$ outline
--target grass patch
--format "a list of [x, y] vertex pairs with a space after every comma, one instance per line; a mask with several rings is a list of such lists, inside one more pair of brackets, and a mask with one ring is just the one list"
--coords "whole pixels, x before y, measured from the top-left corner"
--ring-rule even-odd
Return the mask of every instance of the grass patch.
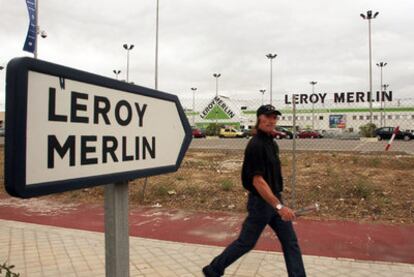
[[230, 191], [233, 187], [234, 185], [232, 181], [228, 179], [223, 179], [225, 180], [222, 180], [220, 184], [222, 189], [222, 190], [226, 191]]
[[168, 191], [172, 189], [172, 186], [167, 184], [161, 183], [155, 185], [153, 192], [155, 196], [162, 197], [168, 196]]
[[176, 176], [176, 180], [181, 181], [185, 180], [186, 179], [182, 176]]
[[374, 158], [369, 160], [369, 165], [372, 167], [377, 167], [381, 164], [381, 160], [377, 158]]
[[374, 191], [373, 187], [365, 180], [361, 178], [362, 179], [357, 180], [357, 182], [353, 187], [349, 189], [348, 193], [349, 193], [355, 197], [357, 198], [361, 198], [368, 199], [370, 196]]

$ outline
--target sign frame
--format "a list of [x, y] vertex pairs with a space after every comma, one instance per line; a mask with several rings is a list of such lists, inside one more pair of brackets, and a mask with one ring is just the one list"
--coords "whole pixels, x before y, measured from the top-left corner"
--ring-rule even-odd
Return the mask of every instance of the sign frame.
[[[68, 67], [48, 62], [27, 57], [13, 59], [7, 64], [6, 81], [6, 95], [5, 162], [5, 189], [11, 196], [26, 198], [60, 192], [114, 183], [177, 171], [192, 140], [192, 133], [190, 125], [177, 96], [163, 92], [135, 85]], [[41, 73], [107, 88], [173, 102], [175, 106], [184, 131], [184, 137], [175, 164], [171, 165], [109, 174], [70, 179], [26, 185], [26, 140], [28, 97], [28, 77], [29, 71]]]

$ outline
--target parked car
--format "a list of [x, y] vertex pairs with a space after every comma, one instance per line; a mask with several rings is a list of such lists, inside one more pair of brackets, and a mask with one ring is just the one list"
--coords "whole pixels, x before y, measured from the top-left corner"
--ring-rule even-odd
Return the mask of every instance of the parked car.
[[5, 135], [5, 129], [4, 128], [0, 128], [0, 137], [6, 136]]
[[248, 138], [249, 137], [253, 135], [253, 129], [243, 129], [242, 131], [244, 136]]
[[275, 130], [271, 133], [271, 134], [273, 138], [278, 139], [282, 139], [287, 137], [286, 133], [281, 131]]
[[219, 137], [224, 138], [239, 138], [244, 137], [247, 135], [241, 131], [236, 129], [232, 127], [227, 127], [225, 128], [221, 128], [219, 133]]
[[317, 138], [323, 138], [323, 135], [316, 131], [310, 130], [302, 130], [304, 131], [300, 131], [297, 135], [298, 138], [312, 138], [310, 139]]
[[292, 139], [293, 137], [293, 133], [289, 130], [283, 127], [277, 126], [276, 127], [276, 131], [282, 132], [285, 133], [285, 138], [288, 139]]
[[[394, 127], [381, 127], [383, 128], [379, 128], [374, 131], [376, 137], [380, 140], [386, 139], [390, 139], [395, 129]], [[406, 141], [413, 139], [414, 139], [414, 134], [410, 132], [404, 131], [399, 130], [396, 134], [395, 139], [402, 139]]]
[[192, 130], [192, 134], [193, 138], [204, 138], [206, 137], [205, 132], [204, 133], [201, 129], [197, 128], [193, 128]]

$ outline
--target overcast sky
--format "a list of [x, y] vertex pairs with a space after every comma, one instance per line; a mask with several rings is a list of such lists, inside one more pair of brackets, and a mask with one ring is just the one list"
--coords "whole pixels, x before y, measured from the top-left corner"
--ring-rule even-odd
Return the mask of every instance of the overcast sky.
[[[358, 15], [368, 10], [379, 11], [379, 16], [372, 21], [373, 65], [373, 89], [380, 90], [380, 72], [375, 63], [382, 61], [389, 63], [384, 69], [384, 83], [389, 83], [395, 98], [414, 98], [414, 0], [352, 0], [348, 1], [328, 0], [289, 1], [283, 0], [160, 0], [159, 71], [159, 89], [188, 99], [192, 97], [190, 87], [198, 87], [197, 95], [201, 98], [212, 98], [215, 93], [215, 80], [211, 74], [217, 72], [222, 74], [219, 80], [219, 90], [221, 94], [240, 99], [261, 98], [259, 89], [269, 90], [269, 60], [264, 56], [268, 53], [275, 53], [273, 95], [276, 100], [282, 100], [285, 93], [311, 93], [310, 81], [317, 81], [315, 92], [329, 93], [347, 91], [369, 91], [368, 58], [368, 22]], [[113, 69], [123, 70], [119, 78], [125, 79], [126, 67], [126, 52], [122, 46], [125, 42], [135, 44], [130, 56], [130, 81], [146, 87], [154, 88], [155, 26], [156, 0], [74, 0], [68, 1], [40, 0], [39, 25], [49, 36], [45, 39], [39, 39], [38, 54], [41, 59], [113, 78]], [[28, 17], [25, 0], [0, 0], [0, 65], [4, 66], [14, 57], [33, 55], [22, 50], [28, 27]], [[0, 74], [0, 109], [4, 111], [5, 69]]]

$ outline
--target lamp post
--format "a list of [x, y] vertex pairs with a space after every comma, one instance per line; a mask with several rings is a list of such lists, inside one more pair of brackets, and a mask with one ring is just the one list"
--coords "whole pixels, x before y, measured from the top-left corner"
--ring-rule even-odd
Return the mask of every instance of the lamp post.
[[381, 127], [383, 127], [383, 104], [384, 100], [383, 83], [383, 67], [384, 67], [388, 64], [385, 62], [380, 62], [376, 64], [380, 69], [380, 109], [381, 111], [380, 118], [381, 116], [380, 121]]
[[264, 89], [260, 89], [262, 90], [258, 90], [262, 93], [262, 105], [264, 105], [264, 94], [266, 90]]
[[198, 88], [192, 87], [191, 89], [193, 94], [193, 98], [192, 113], [192, 125], [195, 126], [195, 93], [197, 89]]
[[272, 67], [272, 63], [273, 59], [277, 57], [277, 54], [272, 54], [270, 53], [265, 56], [270, 60], [270, 103], [272, 106], [272, 87], [273, 75], [272, 71], [273, 71]]
[[[218, 133], [218, 113], [217, 106], [216, 104], [215, 115], [215, 132]], [[216, 81], [216, 97], [218, 97], [218, 78], [222, 75], [219, 73], [215, 73], [214, 72], [213, 77], [215, 77]]]
[[[385, 127], [386, 125], [386, 111], [385, 109], [386, 103], [384, 100], [383, 105], [383, 109], [384, 119], [383, 121]], [[383, 84], [383, 88], [385, 92], [389, 86], [389, 84]]]
[[113, 72], [116, 76], [117, 81], [118, 80], [118, 76], [121, 72], [121, 70], [113, 70]]
[[215, 73], [214, 72], [213, 77], [215, 77], [216, 81], [216, 96], [218, 96], [218, 78], [222, 75], [219, 73]]
[[36, 0], [35, 3], [35, 27], [36, 37], [35, 41], [34, 50], [33, 55], [34, 53], [34, 58], [37, 59], [38, 57], [38, 36], [40, 33], [41, 38], [43, 38], [43, 39], [47, 37], [47, 34], [45, 30], [40, 30], [40, 27], [38, 23], [39, 5], [39, 0]]
[[369, 96], [370, 94], [369, 101], [370, 121], [371, 125], [372, 123], [372, 56], [371, 37], [371, 20], [377, 17], [379, 13], [380, 12], [375, 12], [373, 15], [371, 10], [368, 10], [366, 14], [366, 15], [361, 13], [360, 15], [364, 20], [368, 20], [368, 24], [369, 42]]
[[127, 63], [126, 78], [126, 82], [129, 83], [129, 54], [130, 50], [132, 50], [134, 46], [133, 44], [129, 45], [128, 44], [124, 44], [123, 46], [126, 51], [127, 49]]
[[[312, 130], [314, 130], [314, 103], [312, 103]], [[311, 81], [310, 83], [312, 86], [312, 94], [314, 94], [314, 87], [317, 83], [317, 81]]]
[[159, 0], [157, 0], [156, 13], [156, 39], [155, 56], [155, 88], [157, 91], [158, 87], [158, 46], [159, 28]]

